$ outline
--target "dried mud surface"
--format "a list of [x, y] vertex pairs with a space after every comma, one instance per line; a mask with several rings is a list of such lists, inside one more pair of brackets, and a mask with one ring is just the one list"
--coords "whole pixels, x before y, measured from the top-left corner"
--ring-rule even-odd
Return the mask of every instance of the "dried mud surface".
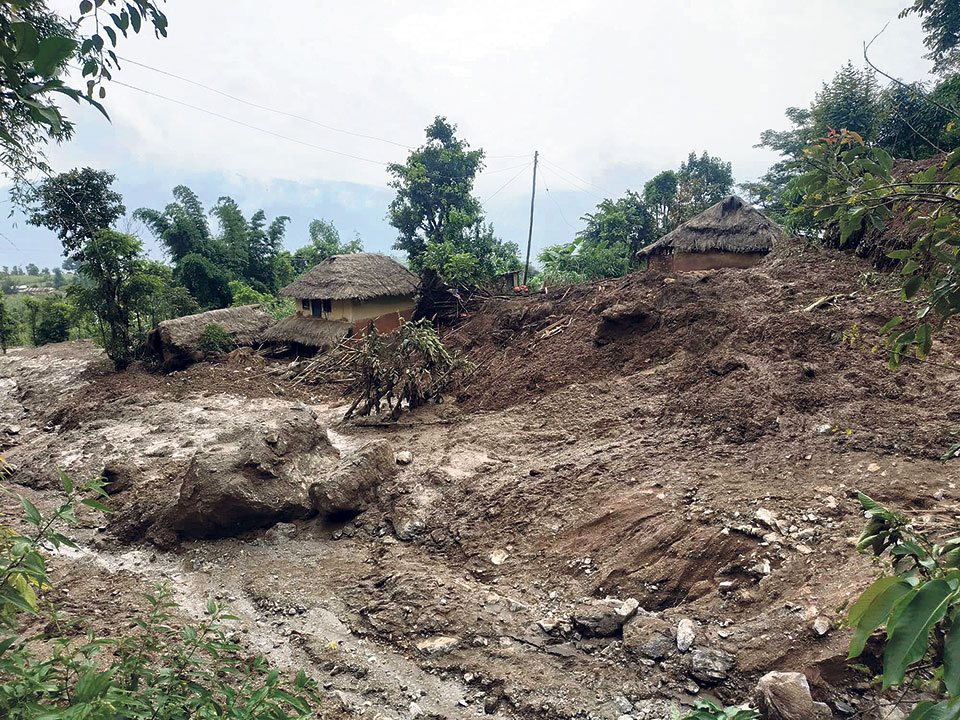
[[[359, 515], [297, 517], [292, 525], [240, 528], [233, 538], [159, 545], [91, 512], [82, 515], [82, 553], [56, 558], [57, 578], [74, 609], [108, 623], [127, 619], [137, 592], [155, 582], [170, 582], [188, 614], [199, 613], [208, 593], [226, 598], [236, 609], [244, 642], [283, 668], [307, 667], [322, 683], [328, 717], [664, 718], [673, 703], [690, 703], [695, 695], [743, 703], [759, 677], [770, 670], [805, 671], [818, 700], [874, 716], [873, 696], [863, 678], [843, 665], [848, 636], [835, 611], [871, 581], [872, 566], [852, 548], [862, 526], [855, 489], [911, 513], [924, 528], [944, 533], [957, 528], [960, 469], [937, 461], [960, 423], [960, 387], [955, 370], [956, 336], [944, 336], [930, 362], [889, 373], [873, 334], [888, 317], [901, 311], [888, 287], [857, 282], [867, 265], [849, 256], [786, 245], [756, 269], [692, 273], [674, 278], [648, 273], [533, 297], [487, 303], [446, 337], [479, 364], [461, 397], [402, 416], [400, 423], [342, 423], [335, 392], [277, 381], [261, 367], [207, 362], [165, 377], [142, 370], [111, 374], [97, 348], [84, 342], [13, 351], [0, 359], [0, 452], [17, 465], [16, 488], [41, 505], [54, 503], [54, 466], [81, 475], [101, 472], [107, 460], [133, 463], [142, 503], [176, 495], [184, 458], [214, 442], [224, 427], [258, 427], [295, 407], [307, 406], [336, 453], [382, 438], [413, 459], [380, 484], [372, 503]], [[570, 622], [584, 601], [608, 597], [634, 598], [666, 628], [691, 619], [697, 631], [692, 650], [643, 654], [625, 634], [590, 638]], [[728, 654], [733, 663], [721, 681], [696, 678], [703, 650]], [[840, 294], [834, 301], [804, 313], [818, 298]]]

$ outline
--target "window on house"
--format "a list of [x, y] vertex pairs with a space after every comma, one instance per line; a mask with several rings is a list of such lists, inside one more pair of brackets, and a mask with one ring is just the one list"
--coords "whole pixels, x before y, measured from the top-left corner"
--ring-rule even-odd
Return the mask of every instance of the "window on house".
[[311, 309], [310, 301], [306, 299], [302, 299], [304, 300], [301, 300], [301, 306], [303, 310], [307, 311]]

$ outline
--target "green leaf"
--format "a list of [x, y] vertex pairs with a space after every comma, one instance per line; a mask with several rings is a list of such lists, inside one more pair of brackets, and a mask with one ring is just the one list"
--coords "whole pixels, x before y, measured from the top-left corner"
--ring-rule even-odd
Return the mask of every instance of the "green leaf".
[[931, 701], [922, 701], [917, 704], [908, 716], [906, 720], [956, 720], [960, 714], [960, 704], [955, 700], [946, 700], [936, 704]]
[[851, 610], [851, 617], [855, 610], [860, 614], [856, 621], [851, 618], [850, 622], [856, 629], [850, 643], [847, 659], [852, 659], [857, 657], [861, 654], [870, 635], [888, 620], [892, 608], [904, 595], [911, 591], [910, 583], [896, 577], [882, 579], [869, 588], [865, 595], [880, 584], [880, 586], [865, 607], [859, 608], [860, 600]]
[[72, 55], [77, 46], [77, 42], [65, 37], [53, 36], [45, 39], [41, 42], [34, 63], [34, 69], [44, 77], [53, 77], [62, 63]]
[[17, 51], [14, 57], [14, 62], [30, 62], [36, 57], [39, 47], [39, 43], [36, 30], [32, 24], [27, 22], [17, 22], [9, 24], [12, 31], [13, 29]]
[[893, 167], [893, 158], [884, 149], [876, 148], [873, 153], [875, 158], [884, 169], [886, 171], [890, 171]]
[[20, 497], [21, 503], [25, 509], [27, 522], [35, 526], [39, 526], [42, 521], [41, 515], [35, 506], [30, 501], [23, 497]]
[[927, 650], [928, 636], [932, 628], [943, 619], [953, 591], [947, 582], [941, 579], [935, 579], [925, 583], [918, 588], [916, 594], [904, 605], [886, 645], [884, 653], [883, 676], [883, 690], [902, 682], [907, 667], [923, 658]]
[[58, 469], [58, 474], [65, 493], [69, 495], [73, 490], [74, 486], [72, 480], [68, 477], [64, 471]]
[[945, 639], [943, 651], [943, 666], [944, 670], [943, 681], [949, 693], [956, 697], [960, 692], [960, 617], [955, 610], [950, 628]]
[[853, 626], [857, 626], [860, 620], [871, 603], [888, 588], [894, 585], [905, 583], [902, 579], [895, 576], [890, 576], [877, 579], [871, 586], [867, 588], [856, 602], [851, 608], [848, 614], [847, 621]]
[[899, 325], [903, 322], [902, 316], [896, 316], [886, 323], [881, 329], [879, 334], [884, 335], [891, 331], [891, 330]]
[[80, 502], [84, 505], [100, 511], [102, 512], [111, 514], [116, 512], [104, 504], [92, 499], [85, 499]]
[[909, 278], [903, 284], [901, 293], [904, 300], [909, 300], [916, 296], [922, 286], [923, 280], [922, 276], [917, 275]]
[[87, 14], [91, 12], [93, 8], [93, 3], [89, 0], [83, 0], [80, 4], [80, 14]]

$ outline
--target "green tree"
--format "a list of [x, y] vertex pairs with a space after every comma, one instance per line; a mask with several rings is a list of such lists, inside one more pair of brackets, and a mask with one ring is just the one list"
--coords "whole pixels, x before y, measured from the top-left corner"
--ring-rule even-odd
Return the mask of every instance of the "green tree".
[[33, 325], [33, 343], [38, 346], [53, 343], [63, 342], [69, 340], [71, 323], [71, 307], [58, 296], [48, 295], [38, 303]]
[[62, 288], [65, 282], [61, 269], [58, 267], [53, 269], [53, 285], [54, 289], [58, 289]]
[[[106, 114], [100, 102], [106, 95], [102, 82], [109, 79], [118, 65], [115, 51], [120, 35], [127, 37], [130, 32], [138, 33], [144, 24], [151, 26], [158, 37], [166, 35], [167, 19], [152, 0], [81, 0], [78, 13], [73, 20], [51, 9], [48, 0], [4, 0], [0, 5], [0, 100], [0, 161], [5, 167], [7, 176], [19, 184], [36, 167], [47, 170], [42, 153], [43, 146], [50, 141], [61, 142], [70, 138], [74, 128], [57, 103], [61, 96], [90, 104]], [[74, 87], [61, 77], [64, 66], [71, 58], [82, 62], [84, 87]]]
[[583, 216], [586, 226], [577, 235], [585, 247], [604, 245], [610, 247], [619, 243], [624, 246], [629, 264], [633, 263], [633, 259], [639, 250], [657, 239], [654, 226], [654, 218], [642, 196], [638, 193], [628, 190], [623, 197], [616, 200], [605, 199], [598, 204], [595, 211]]
[[715, 204], [731, 193], [734, 185], [731, 163], [722, 161], [719, 157], [710, 156], [705, 150], [699, 157], [692, 151], [687, 160], [682, 163], [677, 174], [677, 200], [679, 221], [683, 222]]
[[32, 276], [38, 276], [40, 273], [39, 267], [34, 263], [28, 263], [26, 266], [26, 274]]
[[394, 248], [405, 252], [412, 269], [418, 272], [428, 243], [442, 244], [449, 241], [456, 247], [463, 237], [471, 235], [478, 224], [482, 222], [482, 210], [479, 200], [472, 195], [475, 177], [482, 168], [484, 154], [482, 150], [470, 150], [467, 142], [456, 137], [456, 126], [439, 116], [426, 129], [426, 143], [411, 152], [404, 164], [393, 163], [388, 166], [388, 173], [394, 177], [389, 185], [398, 192], [388, 209], [388, 221], [399, 232]]
[[309, 226], [310, 243], [298, 249], [292, 256], [292, 263], [294, 271], [299, 275], [303, 274], [314, 266], [330, 256], [341, 254], [350, 254], [363, 252], [363, 242], [358, 235], [351, 241], [347, 243], [342, 242], [339, 232], [333, 224], [323, 219], [314, 219]]
[[903, 10], [900, 15], [901, 18], [915, 13], [922, 17], [922, 26], [925, 33], [925, 44], [930, 52], [926, 57], [935, 63], [935, 70], [942, 74], [947, 74], [960, 68], [960, 5], [953, 0], [915, 0], [912, 5]]
[[204, 255], [211, 238], [209, 223], [200, 200], [190, 188], [181, 185], [173, 189], [174, 202], [170, 203], [161, 211], [145, 208], [140, 208], [134, 212], [134, 218], [142, 221], [165, 247], [174, 265], [178, 265], [183, 258], [191, 254]]
[[677, 223], [677, 193], [679, 182], [677, 174], [673, 171], [668, 170], [660, 173], [645, 184], [643, 198], [653, 220], [655, 231], [659, 236], [674, 228]]
[[194, 252], [182, 258], [174, 273], [176, 282], [186, 288], [192, 297], [205, 309], [221, 308], [229, 306], [233, 300], [229, 289], [230, 275], [219, 268], [202, 255]]
[[63, 246], [64, 254], [78, 262], [82, 262], [82, 246], [94, 237], [99, 230], [111, 227], [126, 211], [120, 194], [110, 188], [117, 178], [111, 173], [86, 167], [46, 178], [26, 194], [29, 205], [28, 222], [33, 225], [46, 228], [56, 233]]
[[794, 203], [799, 200], [790, 187], [790, 182], [805, 172], [804, 150], [819, 138], [824, 137], [832, 130], [847, 129], [857, 132], [867, 142], [873, 141], [880, 134], [886, 111], [875, 76], [872, 71], [857, 68], [849, 62], [838, 71], [830, 82], [823, 85], [808, 109], [792, 107], [785, 112], [793, 127], [784, 131], [768, 129], [763, 132], [757, 146], [777, 151], [784, 157], [772, 166], [757, 182], [744, 185], [744, 190], [775, 219], [781, 222], [785, 221]]
[[6, 305], [4, 297], [0, 294], [0, 351], [5, 354], [9, 346], [17, 344], [19, 340], [20, 327], [18, 322], [10, 309]]

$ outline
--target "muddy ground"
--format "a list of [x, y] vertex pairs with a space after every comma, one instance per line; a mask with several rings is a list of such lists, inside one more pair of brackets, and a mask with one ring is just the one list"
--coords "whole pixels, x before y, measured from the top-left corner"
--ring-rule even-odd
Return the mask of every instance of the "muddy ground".
[[[328, 717], [666, 718], [670, 707], [703, 696], [744, 703], [761, 675], [771, 670], [803, 671], [834, 715], [877, 716], [876, 697], [864, 678], [842, 664], [848, 638], [837, 611], [871, 581], [872, 564], [852, 549], [863, 523], [855, 490], [914, 515], [922, 526], [941, 533], [957, 528], [960, 468], [937, 462], [960, 424], [956, 335], [945, 335], [929, 360], [890, 373], [875, 329], [901, 310], [891, 289], [854, 258], [786, 244], [758, 268], [662, 276], [651, 273], [514, 300], [488, 301], [445, 337], [479, 364], [460, 396], [403, 416], [399, 423], [340, 421], [344, 404], [334, 388], [280, 380], [285, 365], [276, 361], [203, 363], [166, 376], [138, 368], [114, 375], [94, 345], [81, 342], [12, 351], [0, 360], [0, 452], [18, 468], [13, 484], [40, 505], [56, 501], [55, 467], [81, 478], [105, 473], [113, 482], [114, 518], [82, 514], [82, 552], [57, 558], [55, 579], [71, 608], [106, 627], [129, 614], [139, 592], [154, 582], [170, 583], [188, 614], [199, 614], [210, 593], [229, 601], [241, 619], [242, 640], [283, 668], [305, 667], [322, 683]], [[380, 475], [360, 505], [318, 514], [305, 497], [315, 477], [327, 476], [373, 439], [413, 458]], [[639, 611], [608, 624], [600, 599], [637, 600]], [[691, 648], [678, 651], [675, 632], [681, 621], [695, 630]], [[183, 520], [193, 502], [207, 503], [190, 523]], [[219, 505], [208, 488], [235, 493]]]

